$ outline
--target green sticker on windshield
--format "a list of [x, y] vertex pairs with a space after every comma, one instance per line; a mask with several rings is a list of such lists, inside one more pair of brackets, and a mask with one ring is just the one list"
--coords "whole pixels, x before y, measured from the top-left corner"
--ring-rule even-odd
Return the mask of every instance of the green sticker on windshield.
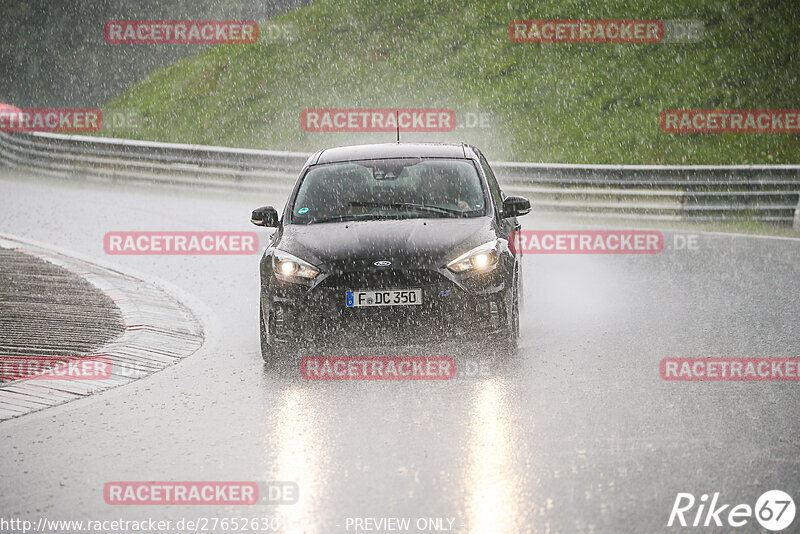
[[304, 214], [308, 212], [309, 210], [309, 208], [305, 207], [298, 209], [298, 214]]

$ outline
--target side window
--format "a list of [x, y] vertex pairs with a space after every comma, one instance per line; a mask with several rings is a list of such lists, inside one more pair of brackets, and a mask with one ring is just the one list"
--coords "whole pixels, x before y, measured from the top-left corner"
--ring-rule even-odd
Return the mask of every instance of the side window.
[[495, 177], [488, 163], [483, 155], [479, 153], [479, 158], [480, 164], [486, 176], [490, 191], [491, 194], [498, 213], [502, 213], [503, 200], [503, 196]]

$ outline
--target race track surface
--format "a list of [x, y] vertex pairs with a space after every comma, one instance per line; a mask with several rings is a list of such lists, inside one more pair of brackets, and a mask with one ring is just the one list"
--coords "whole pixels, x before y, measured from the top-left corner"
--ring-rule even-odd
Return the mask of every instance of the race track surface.
[[[700, 234], [694, 250], [674, 250], [675, 234], [666, 231], [664, 252], [644, 255], [525, 255], [521, 353], [508, 361], [489, 354], [461, 354], [460, 347], [428, 347], [428, 354], [453, 356], [463, 373], [450, 381], [305, 381], [296, 360], [265, 368], [258, 348], [258, 256], [105, 256], [102, 237], [110, 230], [251, 230], [249, 211], [264, 204], [283, 205], [284, 196], [64, 181], [5, 173], [0, 178], [0, 231], [101, 258], [175, 285], [210, 308], [204, 347], [181, 363], [123, 387], [0, 424], [0, 512], [3, 517], [74, 519], [237, 517], [279, 517], [282, 532], [347, 533], [347, 517], [451, 518], [453, 532], [625, 533], [682, 531], [665, 526], [677, 492], [720, 493], [724, 503], [753, 503], [766, 490], [779, 489], [800, 497], [796, 417], [800, 404], [798, 382], [666, 382], [659, 375], [659, 362], [666, 357], [800, 357], [800, 240]], [[129, 480], [199, 480], [294, 481], [301, 491], [298, 504], [277, 506], [110, 506], [102, 499], [105, 482]], [[563, 226], [532, 215], [521, 220], [526, 229]]]

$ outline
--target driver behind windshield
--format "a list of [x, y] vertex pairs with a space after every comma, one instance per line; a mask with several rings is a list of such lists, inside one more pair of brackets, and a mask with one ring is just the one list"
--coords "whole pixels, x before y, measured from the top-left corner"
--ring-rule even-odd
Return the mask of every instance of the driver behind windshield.
[[459, 169], [448, 162], [426, 165], [422, 174], [422, 190], [425, 194], [427, 203], [431, 203], [436, 205], [457, 207], [463, 211], [470, 211], [474, 209], [480, 209], [483, 205], [483, 200], [479, 184], [467, 176], [462, 175]]

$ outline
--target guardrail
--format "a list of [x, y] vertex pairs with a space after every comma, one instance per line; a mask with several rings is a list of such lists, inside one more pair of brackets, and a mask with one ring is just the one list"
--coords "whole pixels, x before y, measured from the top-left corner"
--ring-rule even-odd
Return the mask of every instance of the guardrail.
[[[704, 166], [601, 165], [494, 162], [492, 166], [505, 190], [528, 194], [537, 210], [585, 216], [663, 220], [753, 220], [792, 225], [800, 231], [800, 165]], [[61, 176], [77, 173], [109, 179], [152, 181], [227, 187], [232, 186], [263, 189], [265, 185], [288, 190], [310, 154], [305, 153], [190, 145], [44, 133], [0, 133], [0, 161], [9, 166], [34, 169], [42, 173]]]

